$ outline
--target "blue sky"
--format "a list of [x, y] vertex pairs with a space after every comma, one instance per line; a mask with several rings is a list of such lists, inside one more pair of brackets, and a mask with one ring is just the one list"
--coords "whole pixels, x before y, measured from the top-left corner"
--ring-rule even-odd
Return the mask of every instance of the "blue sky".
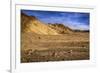
[[73, 29], [88, 30], [89, 30], [89, 23], [90, 25], [89, 21], [90, 17], [89, 13], [75, 12], [65, 12], [51, 11], [44, 11], [30, 10], [22, 10], [20, 11], [30, 16], [34, 16], [38, 18], [38, 19], [44, 23], [59, 23], [64, 24], [64, 25], [69, 27]]

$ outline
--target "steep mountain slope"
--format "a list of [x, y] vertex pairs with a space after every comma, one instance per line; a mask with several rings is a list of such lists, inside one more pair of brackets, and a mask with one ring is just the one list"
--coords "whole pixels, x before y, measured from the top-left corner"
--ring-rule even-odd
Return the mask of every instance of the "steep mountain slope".
[[29, 16], [23, 13], [21, 13], [21, 31], [24, 32], [33, 32], [37, 34], [41, 34], [50, 35], [57, 35], [58, 33], [53, 29], [49, 27], [45, 24], [40, 21], [35, 17], [33, 16]]

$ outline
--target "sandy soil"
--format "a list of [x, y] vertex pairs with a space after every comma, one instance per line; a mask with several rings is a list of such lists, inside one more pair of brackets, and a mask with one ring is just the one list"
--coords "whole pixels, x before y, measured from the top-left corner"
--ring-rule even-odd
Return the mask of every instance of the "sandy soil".
[[66, 61], [73, 60], [88, 60], [89, 58], [89, 32], [77, 32], [69, 34], [52, 35], [43, 35], [35, 34], [31, 32], [29, 33], [22, 33], [21, 36], [21, 61], [22, 63], [31, 62], [40, 62], [55, 61], [64, 61], [68, 60]]

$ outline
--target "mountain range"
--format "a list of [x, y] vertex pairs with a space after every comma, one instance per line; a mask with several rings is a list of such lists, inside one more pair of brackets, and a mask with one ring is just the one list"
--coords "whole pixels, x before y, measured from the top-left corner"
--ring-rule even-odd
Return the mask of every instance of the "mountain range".
[[[75, 32], [83, 32], [85, 31], [78, 30], [74, 30], [70, 28], [69, 27], [64, 25], [65, 24], [54, 23], [56, 24], [47, 23], [49, 24], [44, 23], [34, 16], [29, 16], [23, 13], [21, 13], [21, 32], [33, 32], [37, 34], [51, 35], [56, 35], [63, 34], [67, 34]], [[87, 32], [86, 30], [85, 32]]]

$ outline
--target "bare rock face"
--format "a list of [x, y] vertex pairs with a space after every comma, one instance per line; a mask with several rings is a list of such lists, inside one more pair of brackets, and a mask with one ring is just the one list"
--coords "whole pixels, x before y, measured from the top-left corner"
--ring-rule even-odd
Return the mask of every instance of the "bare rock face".
[[57, 31], [55, 32], [58, 32], [60, 34], [68, 34], [73, 32], [73, 30], [66, 26], [62, 24], [54, 23], [56, 24], [49, 24], [49, 28], [50, 27], [55, 30]]
[[45, 24], [40, 21], [34, 16], [29, 16], [23, 13], [21, 13], [21, 32], [33, 32], [37, 34], [51, 35], [57, 35], [58, 33], [53, 29], [49, 27]]

